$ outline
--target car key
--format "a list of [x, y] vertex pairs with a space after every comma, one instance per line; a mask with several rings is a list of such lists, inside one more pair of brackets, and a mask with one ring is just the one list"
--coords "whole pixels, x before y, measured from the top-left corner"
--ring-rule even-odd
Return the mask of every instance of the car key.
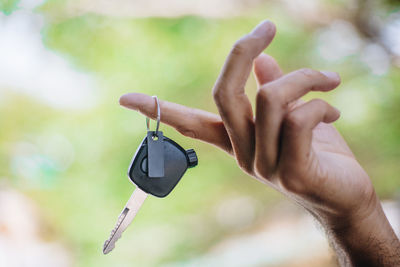
[[149, 118], [146, 118], [147, 130], [147, 134], [141, 143], [135, 154], [128, 170], [128, 175], [130, 179], [137, 187], [134, 191], [120, 215], [114, 228], [111, 232], [109, 239], [105, 241], [103, 248], [103, 253], [106, 254], [113, 250], [115, 243], [121, 236], [124, 231], [134, 219], [139, 209], [142, 205], [148, 194], [158, 197], [166, 197], [174, 188], [188, 168], [196, 166], [198, 162], [197, 155], [193, 149], [185, 150], [174, 141], [164, 136], [162, 132], [158, 130], [160, 121], [160, 107], [157, 97], [154, 97], [157, 104], [157, 122], [156, 131], [149, 131]]

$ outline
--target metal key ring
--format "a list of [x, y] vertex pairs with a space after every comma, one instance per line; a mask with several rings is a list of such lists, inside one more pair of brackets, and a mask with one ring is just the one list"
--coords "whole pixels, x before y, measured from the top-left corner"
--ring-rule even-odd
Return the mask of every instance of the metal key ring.
[[[156, 131], [156, 135], [158, 135], [159, 126], [160, 124], [161, 114], [159, 101], [157, 97], [158, 96], [151, 96], [156, 100], [157, 110], [157, 115], [156, 120], [157, 118]], [[147, 131], [150, 131], [150, 118], [148, 117], [146, 117], [146, 121]]]

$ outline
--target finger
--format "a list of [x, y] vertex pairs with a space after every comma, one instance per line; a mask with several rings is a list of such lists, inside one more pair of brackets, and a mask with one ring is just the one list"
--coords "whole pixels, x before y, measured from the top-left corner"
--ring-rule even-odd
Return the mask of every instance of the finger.
[[[193, 138], [198, 139], [217, 146], [231, 154], [232, 150], [229, 138], [221, 119], [218, 115], [197, 109], [190, 108], [174, 103], [159, 100], [161, 112], [161, 122], [169, 125], [175, 128], [179, 132], [184, 135]], [[124, 107], [138, 111], [146, 116], [155, 119], [157, 114], [156, 103], [153, 97], [139, 93], [129, 93], [120, 97], [120, 104]]]
[[[283, 123], [282, 142], [282, 146], [279, 167], [279, 169], [285, 173], [281, 175], [281, 179], [291, 179], [292, 175], [286, 175], [292, 171], [296, 171], [296, 176], [301, 176], [300, 174], [308, 170], [312, 161], [310, 159], [313, 155], [311, 143], [312, 143], [312, 139], [313, 129], [320, 123], [331, 123], [337, 120], [340, 116], [340, 111], [321, 99], [314, 99], [296, 108], [286, 115]], [[287, 181], [287, 184], [295, 184], [301, 181]]]
[[264, 177], [269, 177], [275, 170], [278, 159], [280, 136], [282, 121], [286, 113], [302, 103], [297, 99], [311, 90], [315, 90], [326, 91], [334, 89], [340, 82], [340, 78], [336, 73], [328, 72], [320, 72], [307, 69], [303, 69], [291, 73], [284, 76], [279, 79], [263, 85], [259, 90], [257, 95], [256, 104], [255, 137], [256, 135], [255, 162], [256, 173]]
[[255, 59], [254, 64], [254, 72], [258, 85], [260, 86], [264, 84], [275, 80], [279, 78], [284, 74], [275, 59], [271, 56], [264, 53], [262, 53]]
[[[275, 59], [269, 55], [262, 53], [255, 59], [254, 64], [254, 73], [259, 87], [265, 84], [280, 78], [284, 74]], [[273, 164], [267, 162], [268, 157], [265, 155], [265, 151], [260, 151], [257, 146], [261, 139], [265, 138], [265, 136], [259, 135], [257, 137], [257, 124], [266, 124], [268, 121], [257, 119], [258, 118], [263, 118], [258, 116], [256, 110], [256, 120], [258, 120], [255, 124], [256, 133], [255, 164], [254, 164], [256, 172], [261, 179], [261, 177], [268, 178], [273, 168], [269, 166]]]
[[304, 68], [290, 73], [270, 83], [266, 84], [262, 90], [267, 91], [278, 91], [276, 92], [278, 99], [275, 99], [284, 105], [286, 105], [298, 99], [303, 96], [307, 93], [311, 91], [329, 91], [337, 87], [340, 83], [340, 77], [337, 73], [333, 72], [325, 71], [318, 71], [310, 69]]
[[275, 27], [270, 21], [265, 21], [261, 23], [249, 34], [237, 41], [227, 59], [213, 90], [214, 99], [231, 141], [233, 150], [239, 165], [246, 171], [251, 173], [252, 169], [254, 154], [254, 122], [251, 104], [244, 91], [245, 85], [252, 67], [253, 61], [267, 46], [272, 40], [275, 34]]

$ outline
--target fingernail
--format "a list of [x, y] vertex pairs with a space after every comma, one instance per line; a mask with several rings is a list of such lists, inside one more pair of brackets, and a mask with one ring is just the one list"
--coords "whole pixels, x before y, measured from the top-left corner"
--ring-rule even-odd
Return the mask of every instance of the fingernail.
[[340, 80], [340, 77], [338, 73], [329, 71], [319, 71], [323, 74], [329, 78], [337, 80]]
[[251, 34], [258, 35], [263, 34], [268, 31], [273, 30], [275, 31], [275, 26], [272, 22], [268, 20], [265, 20], [260, 23], [252, 30]]

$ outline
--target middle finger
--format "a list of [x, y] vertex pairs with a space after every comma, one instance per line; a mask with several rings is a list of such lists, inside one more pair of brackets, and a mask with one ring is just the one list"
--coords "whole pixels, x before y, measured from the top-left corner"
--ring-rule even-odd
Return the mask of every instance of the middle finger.
[[268, 21], [262, 21], [253, 31], [236, 42], [227, 59], [213, 90], [214, 99], [231, 141], [233, 150], [240, 167], [249, 173], [253, 173], [254, 147], [255, 140], [254, 135], [254, 119], [251, 104], [245, 93], [244, 88], [250, 73], [254, 59], [267, 47], [272, 40], [275, 34], [275, 28], [274, 24]]

